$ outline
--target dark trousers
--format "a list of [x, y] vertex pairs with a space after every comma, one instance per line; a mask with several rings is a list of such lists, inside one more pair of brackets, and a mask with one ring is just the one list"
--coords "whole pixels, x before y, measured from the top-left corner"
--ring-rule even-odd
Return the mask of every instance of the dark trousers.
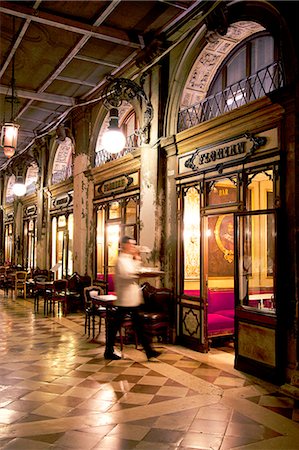
[[120, 306], [108, 312], [108, 319], [106, 323], [108, 328], [106, 335], [106, 348], [105, 352], [109, 354], [114, 353], [114, 347], [116, 335], [120, 328], [125, 316], [130, 315], [133, 325], [133, 327], [137, 335], [139, 341], [142, 345], [147, 355], [152, 352], [151, 342], [148, 336], [144, 331], [144, 325], [142, 316], [139, 314], [140, 310], [140, 307], [120, 307]]

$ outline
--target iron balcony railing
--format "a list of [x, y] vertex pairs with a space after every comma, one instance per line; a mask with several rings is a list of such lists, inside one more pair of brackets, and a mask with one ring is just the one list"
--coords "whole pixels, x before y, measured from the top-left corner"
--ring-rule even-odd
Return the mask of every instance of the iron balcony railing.
[[219, 116], [259, 98], [263, 97], [268, 93], [283, 87], [284, 83], [282, 66], [280, 60], [260, 70], [256, 73], [229, 86], [223, 91], [208, 97], [196, 104], [184, 109], [179, 112], [178, 123], [178, 132], [182, 131], [198, 124]]
[[95, 157], [95, 166], [99, 166], [104, 164], [107, 162], [115, 160], [120, 158], [130, 153], [136, 148], [140, 147], [141, 143], [140, 141], [141, 139], [139, 135], [133, 134], [131, 135], [126, 137], [126, 144], [124, 148], [121, 152], [115, 154], [111, 154], [104, 149], [103, 148], [96, 152]]

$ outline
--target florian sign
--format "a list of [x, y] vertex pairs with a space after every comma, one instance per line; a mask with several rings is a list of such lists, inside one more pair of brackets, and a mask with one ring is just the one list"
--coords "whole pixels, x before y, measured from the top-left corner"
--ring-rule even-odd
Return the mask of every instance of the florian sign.
[[255, 137], [248, 133], [236, 140], [224, 143], [220, 146], [214, 146], [211, 148], [199, 148], [187, 159], [185, 159], [184, 164], [185, 168], [195, 171], [202, 171], [216, 169], [220, 174], [224, 168], [231, 165], [233, 161], [239, 163], [247, 160], [252, 155], [262, 146], [266, 144], [266, 137]]
[[[210, 152], [198, 153], [196, 156], [196, 162], [197, 166], [204, 165], [208, 163], [217, 161], [218, 160], [222, 160], [234, 156], [240, 155], [245, 153], [246, 149], [245, 142], [243, 141], [232, 145], [219, 148], [218, 149], [209, 151]], [[186, 165], [187, 167], [187, 161]]]

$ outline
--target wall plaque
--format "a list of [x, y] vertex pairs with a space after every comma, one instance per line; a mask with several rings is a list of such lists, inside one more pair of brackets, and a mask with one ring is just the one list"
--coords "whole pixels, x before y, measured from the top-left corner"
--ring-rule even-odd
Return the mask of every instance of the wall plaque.
[[126, 174], [109, 180], [105, 181], [96, 187], [96, 193], [101, 196], [105, 196], [122, 192], [126, 191], [130, 186], [130, 188], [138, 186], [138, 174], [136, 173], [134, 174], [126, 175]]
[[223, 169], [230, 166], [234, 163], [244, 162], [262, 146], [266, 144], [268, 138], [264, 137], [255, 136], [249, 133], [246, 133], [237, 139], [207, 148], [197, 148], [193, 154], [185, 159], [184, 160], [184, 167], [197, 172], [209, 170], [218, 170], [219, 173], [222, 173]]

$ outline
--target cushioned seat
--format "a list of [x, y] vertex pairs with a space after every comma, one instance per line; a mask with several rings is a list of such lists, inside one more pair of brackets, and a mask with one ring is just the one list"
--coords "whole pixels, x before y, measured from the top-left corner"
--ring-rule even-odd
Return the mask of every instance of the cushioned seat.
[[212, 313], [213, 314], [208, 314], [208, 332], [209, 336], [219, 336], [223, 335], [232, 334], [234, 333], [234, 319], [232, 318], [221, 315], [220, 314]]
[[213, 337], [230, 335], [234, 335], [234, 319], [235, 315], [234, 302], [234, 293], [233, 289], [212, 290], [211, 288], [208, 293], [208, 337]]
[[217, 314], [231, 318], [234, 318], [235, 317], [235, 313], [234, 309], [222, 309], [224, 310], [219, 310], [218, 309]]

